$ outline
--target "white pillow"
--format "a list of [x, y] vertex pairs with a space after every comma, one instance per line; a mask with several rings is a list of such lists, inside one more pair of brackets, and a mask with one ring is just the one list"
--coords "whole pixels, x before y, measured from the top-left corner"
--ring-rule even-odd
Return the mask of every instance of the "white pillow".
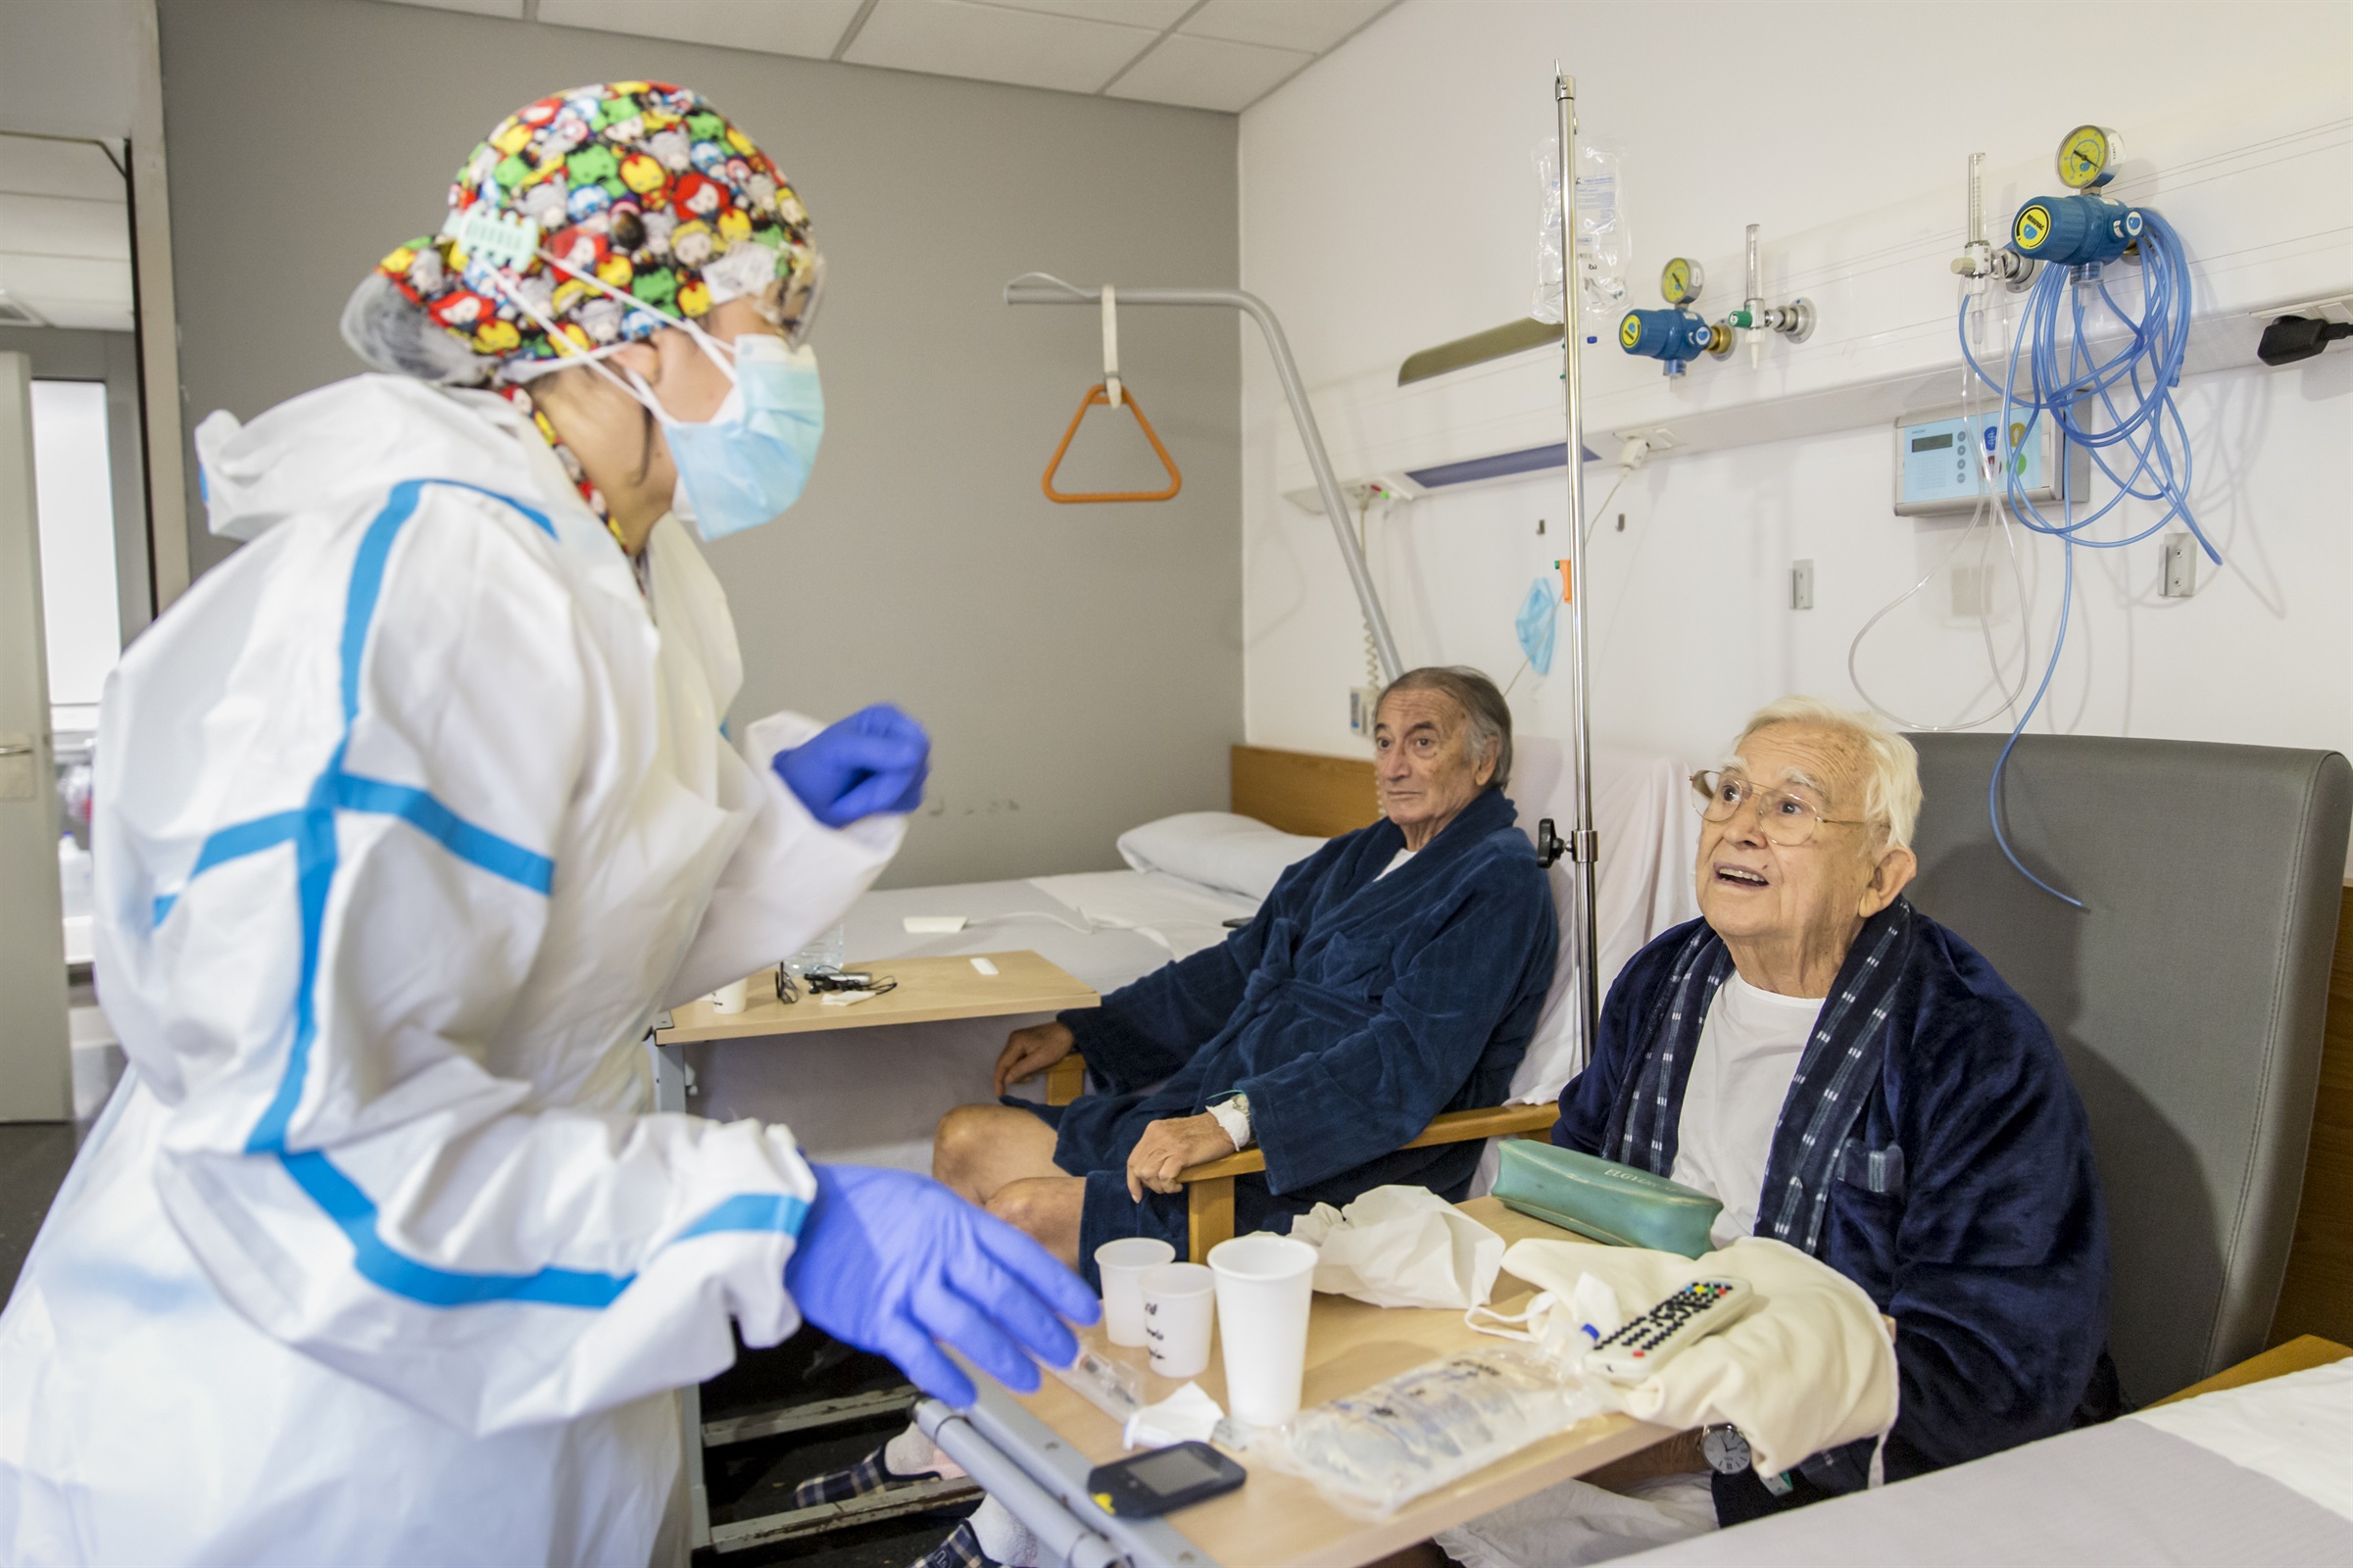
[[1285, 833], [1251, 818], [1226, 812], [1190, 812], [1169, 816], [1132, 828], [1117, 839], [1117, 848], [1128, 864], [1137, 871], [1160, 871], [1201, 886], [1262, 903], [1286, 868], [1323, 846], [1327, 840]]

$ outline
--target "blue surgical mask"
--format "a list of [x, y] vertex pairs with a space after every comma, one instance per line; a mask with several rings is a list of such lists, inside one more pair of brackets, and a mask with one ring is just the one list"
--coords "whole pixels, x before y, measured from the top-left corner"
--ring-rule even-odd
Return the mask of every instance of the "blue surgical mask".
[[[631, 369], [624, 379], [603, 361], [625, 344], [566, 357], [549, 368], [583, 363], [637, 399], [661, 422], [679, 477], [673, 492], [672, 513], [708, 542], [768, 522], [800, 499], [820, 443], [825, 418], [814, 351], [762, 332], [746, 332], [731, 345], [720, 343], [695, 324], [619, 294], [600, 281], [575, 274], [581, 281], [688, 333], [734, 384], [718, 411], [707, 421], [675, 420], [644, 378]], [[552, 335], [559, 331], [531, 303], [510, 292], [509, 299]]]
[[[736, 384], [711, 419], [686, 423], [659, 414], [679, 477], [672, 512], [707, 543], [765, 523], [795, 504], [803, 492], [820, 442], [824, 423], [823, 400], [814, 352], [806, 346], [795, 349], [764, 333], [746, 333], [735, 342], [730, 374]], [[648, 407], [660, 409], [646, 387]]]
[[1532, 582], [1515, 618], [1515, 632], [1530, 665], [1539, 676], [1547, 676], [1553, 662], [1558, 614], [1557, 580], [1541, 574]]

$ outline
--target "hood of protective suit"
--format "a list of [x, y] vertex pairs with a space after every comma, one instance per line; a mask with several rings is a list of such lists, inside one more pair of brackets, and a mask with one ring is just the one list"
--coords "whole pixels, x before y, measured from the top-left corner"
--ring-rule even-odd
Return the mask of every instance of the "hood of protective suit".
[[[458, 479], [496, 489], [513, 487], [516, 429], [523, 417], [496, 395], [444, 391], [399, 375], [364, 374], [289, 399], [244, 424], [224, 410], [210, 414], [193, 431], [210, 532], [216, 536], [249, 541], [298, 511], [317, 511], [347, 495], [380, 492], [409, 478]], [[534, 436], [524, 447], [545, 449]]]

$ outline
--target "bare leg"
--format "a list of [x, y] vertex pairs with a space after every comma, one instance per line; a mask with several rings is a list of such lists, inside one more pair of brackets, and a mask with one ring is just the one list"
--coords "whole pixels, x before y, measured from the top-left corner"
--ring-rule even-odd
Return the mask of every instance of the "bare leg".
[[990, 1212], [1024, 1231], [1075, 1271], [1077, 1267], [1086, 1181], [1057, 1173], [1054, 1177], [1019, 1180], [1003, 1185], [986, 1203]]
[[1056, 1178], [1075, 1181], [1055, 1165], [1053, 1157], [1056, 1140], [1054, 1129], [1027, 1111], [1006, 1105], [982, 1103], [958, 1106], [945, 1115], [934, 1136], [933, 1177], [974, 1203], [986, 1206], [1001, 1189], [1013, 1182]]

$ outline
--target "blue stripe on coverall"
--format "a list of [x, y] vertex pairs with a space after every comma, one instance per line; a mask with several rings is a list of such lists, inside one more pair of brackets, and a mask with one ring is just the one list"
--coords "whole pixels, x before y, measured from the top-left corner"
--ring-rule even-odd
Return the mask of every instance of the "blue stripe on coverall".
[[[546, 1267], [524, 1275], [441, 1269], [404, 1256], [381, 1239], [374, 1201], [321, 1152], [289, 1152], [285, 1135], [303, 1092], [317, 1032], [316, 986], [327, 898], [338, 864], [335, 818], [338, 809], [399, 816], [466, 862], [544, 895], [552, 888], [553, 861], [468, 822], [423, 790], [348, 773], [342, 766], [358, 710], [361, 669], [393, 544], [429, 483], [465, 489], [510, 506], [554, 538], [556, 529], [544, 514], [492, 490], [455, 480], [411, 479], [397, 484], [362, 538], [349, 586], [340, 651], [341, 734], [301, 808], [221, 829], [206, 841], [196, 871], [289, 842], [295, 846], [297, 895], [301, 917], [301, 960], [294, 1004], [294, 1038], [277, 1091], [247, 1139], [246, 1153], [274, 1155], [291, 1178], [352, 1241], [356, 1271], [383, 1290], [428, 1305], [447, 1308], [493, 1301], [522, 1301], [594, 1308], [611, 1304], [636, 1276]], [[678, 1233], [673, 1242], [708, 1234], [754, 1231], [797, 1235], [809, 1209], [805, 1200], [787, 1194], [742, 1194], [724, 1200]], [[167, 915], [175, 897], [157, 900], [157, 920]]]

